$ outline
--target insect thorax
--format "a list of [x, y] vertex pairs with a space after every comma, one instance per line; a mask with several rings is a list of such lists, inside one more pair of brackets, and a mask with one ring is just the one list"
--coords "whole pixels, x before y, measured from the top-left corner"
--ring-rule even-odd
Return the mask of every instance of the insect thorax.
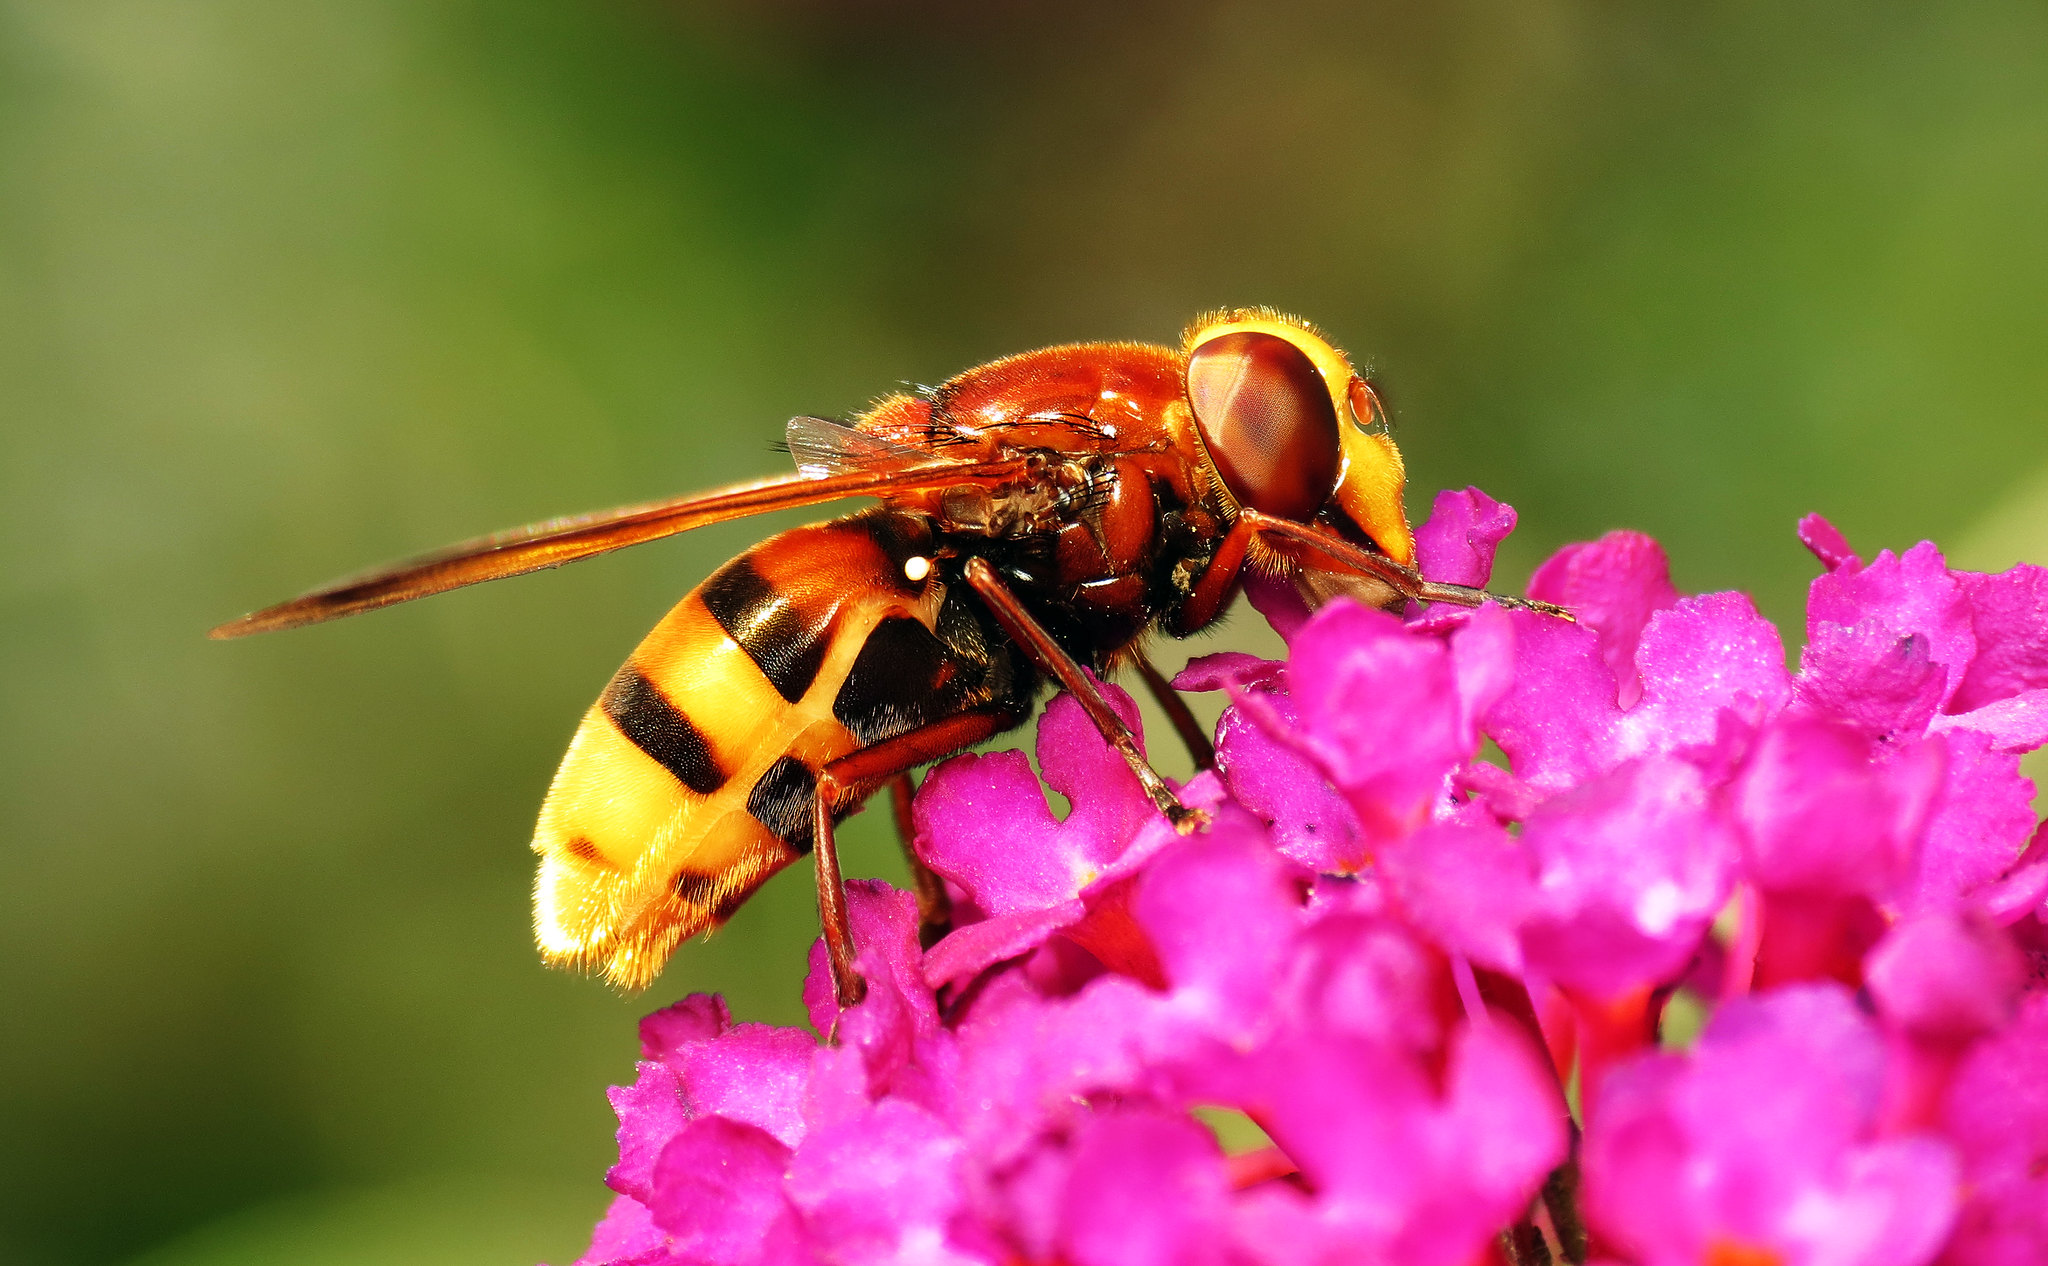
[[1142, 457], [1123, 454], [1048, 461], [1040, 477], [1011, 488], [960, 487], [942, 496], [938, 528], [958, 554], [986, 557], [1064, 648], [1099, 671], [1147, 631], [1164, 612], [1180, 601], [1214, 555], [1216, 535], [1206, 514], [1183, 503], [1166, 480], [1154, 479]]

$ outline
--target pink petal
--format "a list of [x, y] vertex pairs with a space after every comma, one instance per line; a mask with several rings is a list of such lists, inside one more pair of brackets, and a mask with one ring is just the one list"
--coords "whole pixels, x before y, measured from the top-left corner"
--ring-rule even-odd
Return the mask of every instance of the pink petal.
[[686, 1260], [728, 1266], [760, 1260], [764, 1241], [791, 1235], [795, 1216], [782, 1192], [782, 1176], [790, 1158], [790, 1150], [760, 1129], [714, 1116], [690, 1122], [663, 1151], [654, 1172], [653, 1189], [646, 1202], [654, 1222], [671, 1235], [675, 1252]]
[[1798, 525], [1798, 537], [1829, 571], [1861, 569], [1861, 562], [1844, 536], [1832, 523], [1818, 513], [1811, 513], [1804, 517]]
[[588, 1250], [576, 1261], [575, 1266], [628, 1266], [669, 1261], [669, 1236], [656, 1225], [646, 1207], [630, 1197], [618, 1195], [596, 1227]]
[[645, 1201], [652, 1197], [654, 1164], [665, 1147], [691, 1120], [678, 1072], [665, 1064], [646, 1060], [637, 1066], [637, 1077], [632, 1086], [610, 1088], [608, 1098], [619, 1120], [617, 1135], [619, 1158], [606, 1175], [606, 1182], [614, 1191]]
[[1081, 1266], [1200, 1266], [1227, 1261], [1226, 1219], [1228, 1204], [1224, 1167], [1213, 1136], [1184, 1116], [1140, 1110], [1091, 1117], [1076, 1141], [1060, 1210], [1061, 1260]]
[[[1105, 865], [1119, 855], [1138, 831], [1158, 815], [1127, 762], [1104, 740], [1078, 701], [1063, 693], [1049, 702], [1039, 721], [1036, 752], [1046, 785], [1069, 798], [1075, 808], [1062, 827], [1062, 851], [1092, 866]], [[1100, 688], [1113, 709], [1136, 737], [1141, 753], [1145, 748], [1138, 704], [1122, 688], [1104, 682]]]
[[642, 1054], [645, 1059], [660, 1059], [687, 1046], [715, 1038], [731, 1026], [730, 1014], [723, 999], [716, 995], [698, 993], [690, 995], [675, 1004], [644, 1017], [639, 1026]]
[[1918, 743], [1880, 764], [1874, 761], [1871, 747], [1857, 732], [1839, 724], [1786, 716], [1764, 733], [1750, 762], [1734, 784], [1732, 809], [1744, 832], [1744, 860], [1749, 877], [1766, 889], [1838, 895], [1859, 894], [1886, 901], [1914, 874], [1920, 834], [1944, 778], [1945, 754], [1939, 741]]
[[1258, 1057], [1267, 1095], [1255, 1108], [1283, 1150], [1298, 1162], [1316, 1197], [1304, 1207], [1261, 1207], [1260, 1216], [1289, 1238], [1266, 1246], [1267, 1260], [1289, 1260], [1289, 1247], [1308, 1260], [1383, 1260], [1419, 1266], [1462, 1266], [1515, 1217], [1565, 1152], [1567, 1118], [1553, 1078], [1528, 1044], [1502, 1025], [1461, 1025], [1453, 1038], [1440, 1082], [1416, 1063], [1368, 1042], [1348, 1042], [1296, 1032]]
[[2048, 1259], [2048, 993], [2037, 991], [2026, 997], [2018, 1020], [1996, 1036], [1973, 1047], [1949, 1086], [1943, 1130], [1959, 1149], [1970, 1191], [1944, 1266], [2028, 1266]]
[[1438, 944], [1483, 965], [1519, 976], [1524, 967], [1518, 931], [1537, 903], [1534, 861], [1518, 841], [1493, 824], [1435, 823], [1382, 853], [1379, 868], [1406, 918]]
[[1928, 820], [1911, 884], [1901, 898], [1908, 909], [1946, 909], [1999, 880], [2015, 865], [2034, 831], [2032, 782], [2020, 773], [2018, 755], [1995, 750], [1991, 738], [1976, 731], [1955, 730], [1927, 742], [1944, 750], [1945, 760], [1940, 792]]
[[1529, 595], [1568, 607], [1582, 623], [1598, 631], [1602, 655], [1618, 683], [1617, 702], [1623, 709], [1632, 705], [1640, 688], [1634, 663], [1639, 635], [1655, 613], [1676, 603], [1680, 595], [1670, 581], [1668, 560], [1658, 543], [1641, 533], [1609, 532], [1597, 542], [1566, 546], [1539, 568], [1530, 580]]
[[671, 1060], [682, 1074], [682, 1088], [694, 1116], [717, 1115], [757, 1126], [792, 1148], [802, 1140], [804, 1129], [802, 1110], [817, 1041], [807, 1032], [755, 1023], [742, 1024], [715, 1041], [690, 1046]]
[[1996, 700], [1966, 712], [1934, 716], [1929, 729], [1935, 733], [1963, 729], [1981, 732], [1989, 738], [1996, 750], [2017, 753], [2029, 752], [2048, 744], [2048, 688], [2037, 688]]
[[1610, 764], [1612, 737], [1622, 713], [1614, 700], [1615, 677], [1602, 656], [1599, 635], [1591, 628], [1532, 613], [1514, 611], [1514, 687], [1486, 714], [1485, 729], [1509, 757], [1514, 776], [1542, 792], [1556, 792], [1573, 786]]
[[1279, 678], [1285, 668], [1284, 662], [1268, 660], [1243, 652], [1223, 651], [1190, 659], [1182, 671], [1173, 678], [1171, 683], [1177, 691], [1201, 692], [1225, 689], [1229, 684], [1244, 687], [1265, 686]]
[[1949, 707], [1963, 713], [2026, 691], [2048, 688], [2048, 568], [2023, 564], [1996, 575], [1961, 572], [1955, 573], [1968, 605], [1976, 653]]
[[1130, 1094], [1160, 1078], [1152, 1066], [1162, 1051], [1182, 1048], [1194, 1024], [1172, 1013], [1165, 999], [1148, 988], [1116, 975], [1105, 975], [1069, 998], [1043, 999], [1017, 977], [999, 979], [1001, 996], [980, 1001], [958, 1030], [961, 1058], [958, 1083], [973, 1090], [961, 1099], [959, 1124], [973, 1157], [992, 1173], [1011, 1167], [1048, 1136], [1070, 1131], [1088, 1113], [1090, 1100]]
[[[1830, 634], [1829, 627], [1854, 634], [1842, 647], [1857, 647], [1864, 662], [1874, 663], [1888, 653], [1888, 647], [1914, 635], [1925, 640], [1924, 657], [1941, 668], [1943, 699], [1953, 694], [1976, 652], [1971, 610], [1958, 583], [1934, 545], [1923, 542], [1897, 557], [1886, 551], [1858, 572], [1832, 571], [1813, 580], [1808, 599], [1808, 639], [1810, 644], [1827, 645], [1841, 633]], [[1837, 660], [1826, 665], [1837, 671], [1854, 668]]]
[[1865, 960], [1865, 979], [1878, 1012], [1887, 1024], [1930, 1040], [1965, 1043], [2003, 1026], [2013, 1014], [2025, 977], [2025, 966], [2017, 948], [2003, 931], [1978, 918], [1947, 911], [1909, 918], [1895, 925]]
[[1515, 667], [1515, 623], [1507, 610], [1490, 602], [1471, 613], [1450, 632], [1448, 640], [1456, 679], [1461, 729], [1475, 733], [1481, 720], [1513, 688]]
[[[958, 756], [932, 772], [913, 805], [917, 834], [926, 864], [964, 891], [975, 906], [994, 917], [1047, 909], [1070, 900], [1105, 873], [1158, 814], [1125, 761], [1106, 743], [1076, 700], [1064, 694], [1054, 698], [1039, 721], [1038, 753], [1046, 784], [1068, 797], [1074, 807], [1064, 821], [1055, 820], [1025, 759], [1016, 752]], [[1139, 722], [1136, 704], [1118, 686], [1103, 685], [1104, 694], [1120, 717], [1136, 731]]]
[[1221, 812], [1207, 833], [1188, 838], [1179, 848], [1163, 853], [1140, 880], [1134, 910], [1182, 1007], [1198, 1007], [1224, 1026], [1236, 1025], [1261, 1006], [1302, 922], [1300, 874], [1273, 851], [1257, 824], [1241, 811]]
[[1218, 726], [1217, 765], [1235, 799], [1270, 824], [1277, 846], [1288, 857], [1319, 871], [1349, 873], [1362, 869], [1368, 856], [1357, 823], [1343, 796], [1327, 783], [1320, 767], [1307, 758], [1293, 741], [1278, 737], [1275, 728], [1297, 733], [1301, 722], [1292, 700], [1284, 694], [1260, 693], [1269, 708], [1268, 724], [1255, 723], [1241, 708], [1227, 709]]
[[2043, 822], [2035, 831], [2028, 847], [2008, 871], [1996, 880], [1973, 891], [1970, 895], [1974, 907], [2002, 926], [2015, 924], [2025, 916], [2038, 910], [2048, 898], [2048, 822]]
[[[1547, 1174], [1567, 1156], [1569, 1119], [1551, 1071], [1532, 1044], [1507, 1025], [1473, 1021], [1453, 1036], [1447, 1068], [1445, 1106], [1436, 1155], [1444, 1169], [1443, 1220], [1467, 1219], [1468, 1232], [1509, 1221]], [[1416, 1227], [1419, 1234], [1434, 1237], [1442, 1227]]]
[[1256, 570], [1248, 570], [1244, 580], [1244, 590], [1248, 603], [1263, 616], [1283, 640], [1290, 641], [1312, 615], [1306, 602], [1284, 576], [1272, 575]]
[[884, 1101], [862, 1115], [818, 1131], [797, 1154], [789, 1169], [787, 1189], [791, 1202], [801, 1211], [812, 1243], [824, 1259], [853, 1266], [882, 1266], [886, 1263], [964, 1264], [986, 1259], [963, 1253], [948, 1242], [947, 1227], [963, 1203], [961, 1164], [965, 1146], [941, 1121], [919, 1108], [900, 1101]]
[[1450, 772], [1472, 754], [1478, 742], [1460, 699], [1457, 671], [1451, 654], [1439, 639], [1410, 632], [1394, 617], [1340, 599], [1326, 606], [1296, 637], [1287, 676], [1289, 693], [1299, 711], [1302, 735], [1350, 801], [1368, 835], [1396, 833], [1420, 820], [1441, 790]]
[[1283, 981], [1277, 982], [1275, 1005], [1296, 1023], [1311, 1029], [1373, 1040], [1421, 1058], [1433, 1058], [1443, 1047], [1457, 1005], [1445, 955], [1420, 940], [1407, 926], [1383, 913], [1343, 908], [1323, 911], [1301, 935]]
[[1793, 1261], [1839, 1262], [1855, 1266], [1918, 1266], [1934, 1257], [1953, 1216], [1957, 1189], [1951, 1150], [1925, 1137], [1882, 1140], [1873, 1137], [1884, 1060], [1879, 1034], [1840, 986], [1802, 986], [1724, 1004], [1690, 1057], [1651, 1055], [1610, 1073], [1584, 1141], [1588, 1217], [1613, 1247], [1644, 1266], [1677, 1266], [1702, 1261], [1718, 1246], [1740, 1246]]
[[802, 995], [817, 1033], [835, 1036], [839, 1046], [860, 1051], [874, 1094], [884, 1091], [905, 1067], [917, 1042], [937, 1034], [940, 1028], [934, 999], [923, 973], [923, 952], [918, 943], [916, 898], [876, 880], [854, 880], [846, 883], [849, 922], [856, 949], [856, 969], [868, 985], [864, 999], [851, 1008], [839, 1008], [822, 937], [813, 943]]
[[1027, 759], [1021, 752], [1006, 751], [984, 754], [965, 753], [940, 765], [925, 778], [913, 807], [921, 855], [928, 866], [963, 890], [975, 906], [994, 916], [1041, 909], [1073, 896], [1077, 890], [1072, 869], [1057, 847], [1058, 826]]
[[1077, 898], [1047, 906], [994, 917], [955, 928], [927, 953], [924, 970], [926, 982], [935, 989], [944, 984], [966, 981], [992, 965], [1018, 957], [1043, 944], [1058, 931], [1080, 921], [1087, 911]]
[[1565, 795], [1549, 800], [1526, 822], [1520, 842], [1536, 860], [1538, 897], [1521, 926], [1522, 951], [1531, 969], [1554, 982], [1602, 998], [1673, 981], [1696, 954], [1704, 934], [1731, 891], [1736, 846], [1699, 771], [1679, 760], [1651, 758], [1629, 763]]
[[1746, 594], [1724, 593], [1685, 598], [1653, 615], [1642, 632], [1635, 658], [1642, 691], [1640, 701], [1619, 720], [1614, 745], [1615, 757], [1710, 746], [1716, 740], [1723, 712], [1732, 711], [1751, 728], [1759, 727], [1781, 710], [1790, 696], [1792, 682], [1785, 668], [1783, 646], [1775, 626], [1760, 616]]
[[1475, 486], [1460, 491], [1444, 490], [1437, 492], [1430, 517], [1415, 531], [1416, 565], [1426, 579], [1483, 588], [1489, 581], [1497, 547], [1514, 529], [1517, 515], [1512, 507], [1494, 500]]
[[1878, 619], [1849, 626], [1826, 624], [1817, 626], [1802, 653], [1797, 692], [1800, 709], [1806, 713], [1845, 721], [1873, 741], [1888, 742], [1916, 737], [1925, 732], [1940, 706], [1948, 680], [1947, 670], [1933, 659], [1928, 638], [1919, 632], [1904, 632]]

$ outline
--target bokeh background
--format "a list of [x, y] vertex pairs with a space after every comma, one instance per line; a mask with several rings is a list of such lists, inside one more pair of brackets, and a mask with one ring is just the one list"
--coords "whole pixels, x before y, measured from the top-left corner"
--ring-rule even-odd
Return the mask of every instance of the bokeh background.
[[[530, 820], [565, 740], [612, 669], [673, 600], [764, 529], [741, 523], [548, 574], [276, 638], [212, 645], [206, 626], [355, 568], [487, 529], [776, 471], [779, 425], [1043, 342], [1102, 337], [1169, 339], [1202, 307], [1262, 301], [1308, 314], [1376, 368], [1395, 409], [1418, 516], [1435, 487], [1479, 483], [1523, 512], [1499, 575], [1514, 585], [1555, 545], [1627, 525], [1658, 534], [1685, 589], [1750, 588], [1795, 643], [1811, 563], [1791, 531], [1805, 511], [1827, 512], [1866, 553], [1932, 536], [1980, 568], [2048, 554], [2048, 8], [2014, 3], [1657, 5], [1571, 0], [1381, 4], [551, 0], [0, 0], [0, 1263], [566, 1262], [584, 1246], [612, 1146], [604, 1086], [630, 1077], [636, 1015], [693, 989], [723, 989], [742, 1018], [790, 1021], [813, 914], [803, 874], [788, 873], [640, 999], [537, 966], [527, 927]], [[855, 870], [892, 873], [891, 833], [870, 813], [848, 832]], [[1259, 637], [1254, 616], [1200, 649]]]

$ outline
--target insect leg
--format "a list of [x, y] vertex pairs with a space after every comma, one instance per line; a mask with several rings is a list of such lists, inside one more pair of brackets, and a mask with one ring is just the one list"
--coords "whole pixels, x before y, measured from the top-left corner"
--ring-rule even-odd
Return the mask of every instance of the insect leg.
[[1546, 602], [1498, 594], [1475, 587], [1428, 581], [1413, 569], [1359, 547], [1316, 526], [1273, 516], [1248, 508], [1240, 510], [1239, 525], [1249, 522], [1259, 535], [1284, 539], [1298, 551], [1304, 548], [1334, 561], [1339, 567], [1380, 580], [1409, 599], [1474, 607], [1490, 601], [1505, 607], [1529, 610], [1570, 620], [1574, 618], [1567, 609]]
[[1175, 636], [1185, 636], [1208, 625], [1218, 617], [1229, 600], [1235, 593], [1247, 550], [1255, 531], [1254, 525], [1241, 515], [1225, 534], [1208, 566], [1183, 601], [1166, 615], [1167, 630]]
[[889, 783], [892, 811], [899, 839], [915, 887], [920, 917], [920, 942], [927, 950], [951, 928], [950, 898], [943, 881], [922, 860], [915, 848], [915, 829], [912, 814], [913, 786], [911, 775], [907, 772], [896, 775]]
[[1170, 721], [1189, 752], [1197, 770], [1213, 768], [1215, 762], [1215, 752], [1210, 739], [1181, 696], [1142, 652], [1134, 652], [1132, 658], [1136, 671]]
[[1206, 823], [1206, 815], [1185, 806], [1139, 750], [1136, 740], [1080, 663], [1058, 645], [1027, 611], [986, 560], [976, 556], [966, 561], [963, 576], [984, 600], [997, 621], [1042, 669], [1051, 673], [1082, 706], [1101, 734], [1123, 757], [1156, 807], [1184, 834]]
[[821, 924], [840, 1006], [854, 1006], [865, 994], [866, 984], [854, 969], [855, 947], [848, 920], [843, 883], [833, 831], [833, 818], [837, 812], [861, 801], [884, 782], [981, 741], [1017, 723], [1018, 717], [1008, 710], [961, 713], [830, 761], [818, 771], [813, 809], [813, 842]]
[[1420, 587], [1419, 599], [1429, 602], [1443, 602], [1461, 606], [1476, 607], [1490, 601], [1507, 608], [1527, 610], [1575, 622], [1576, 618], [1569, 609], [1544, 601], [1502, 594], [1469, 586], [1424, 580]]

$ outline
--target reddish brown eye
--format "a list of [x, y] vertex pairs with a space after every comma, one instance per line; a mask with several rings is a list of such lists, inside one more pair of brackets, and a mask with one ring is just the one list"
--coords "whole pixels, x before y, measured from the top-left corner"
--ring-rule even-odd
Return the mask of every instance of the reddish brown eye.
[[1211, 338], [1189, 354], [1186, 381], [1189, 403], [1217, 470], [1239, 503], [1276, 516], [1302, 520], [1310, 519], [1333, 493], [1341, 464], [1338, 420], [1330, 393], [1312, 359], [1286, 339], [1262, 332], [1242, 331]]

